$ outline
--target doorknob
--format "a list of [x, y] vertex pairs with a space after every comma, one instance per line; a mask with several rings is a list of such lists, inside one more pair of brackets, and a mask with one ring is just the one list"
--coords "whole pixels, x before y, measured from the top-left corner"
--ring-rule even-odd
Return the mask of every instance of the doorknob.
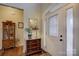
[[[60, 39], [60, 41], [63, 41], [63, 39]], [[59, 36], [62, 38], [62, 35]]]
[[61, 38], [60, 41], [63, 41]]

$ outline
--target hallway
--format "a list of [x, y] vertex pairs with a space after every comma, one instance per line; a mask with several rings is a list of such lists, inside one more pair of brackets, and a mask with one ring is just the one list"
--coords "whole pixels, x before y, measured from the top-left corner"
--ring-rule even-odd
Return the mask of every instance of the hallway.
[[78, 32], [79, 28], [79, 19], [78, 21], [79, 17], [79, 4], [77, 3], [2, 3], [4, 4], [0, 4], [0, 26], [1, 24], [0, 29], [0, 55], [3, 56], [79, 56], [79, 49], [78, 45], [79, 39], [78, 41], [79, 37], [79, 30]]

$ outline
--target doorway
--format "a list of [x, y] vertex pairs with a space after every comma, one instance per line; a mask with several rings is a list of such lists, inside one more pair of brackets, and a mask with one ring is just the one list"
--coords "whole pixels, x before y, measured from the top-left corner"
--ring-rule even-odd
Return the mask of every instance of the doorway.
[[[58, 9], [50, 14], [48, 15], [47, 16], [47, 20], [48, 18], [47, 23], [49, 24], [48, 20], [49, 21], [51, 16], [56, 15], [57, 15], [57, 19], [56, 19], [58, 22], [58, 26], [57, 24], [58, 30], [57, 34], [58, 32], [58, 36], [52, 36], [54, 35], [50, 36], [49, 34], [47, 35], [48, 34], [44, 35], [48, 38], [46, 38], [46, 49], [51, 55], [62, 56], [67, 56], [65, 55], [69, 56], [73, 56], [74, 55], [74, 51], [72, 50], [74, 50], [74, 46], [73, 35], [73, 20], [74, 20], [73, 16], [74, 18], [73, 14], [73, 10], [75, 6], [74, 4], [69, 4], [65, 6], [59, 9]], [[48, 33], [51, 31], [47, 30]]]

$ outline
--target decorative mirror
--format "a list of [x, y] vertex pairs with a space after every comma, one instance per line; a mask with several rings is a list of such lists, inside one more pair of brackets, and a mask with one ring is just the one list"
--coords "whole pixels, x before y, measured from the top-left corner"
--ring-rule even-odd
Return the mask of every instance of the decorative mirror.
[[[38, 30], [37, 32], [38, 28], [38, 19], [34, 18], [29, 18], [29, 27], [32, 31], [33, 36], [34, 35], [35, 35], [36, 39], [37, 37]], [[36, 34], [33, 34], [34, 31], [35, 33]]]

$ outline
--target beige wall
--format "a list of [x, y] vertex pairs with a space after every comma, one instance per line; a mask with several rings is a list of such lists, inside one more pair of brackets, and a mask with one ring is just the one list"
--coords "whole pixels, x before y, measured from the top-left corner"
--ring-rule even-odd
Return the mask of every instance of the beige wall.
[[47, 7], [49, 7], [53, 4], [51, 3], [41, 3], [40, 6], [42, 14], [44, 12], [49, 8]]
[[2, 22], [4, 22], [8, 20], [9, 21], [11, 21], [15, 23], [16, 25], [15, 29], [17, 30], [15, 30], [16, 32], [15, 36], [16, 34], [16, 42], [18, 40], [20, 41], [18, 41], [16, 46], [23, 46], [23, 39], [24, 41], [23, 36], [23, 29], [18, 28], [18, 22], [23, 22], [23, 10], [21, 10], [14, 8], [9, 7], [0, 5], [0, 48], [2, 48]]
[[[25, 39], [24, 44], [24, 51], [25, 53], [27, 46], [26, 48], [27, 44], [26, 46], [26, 40], [28, 40], [27, 34], [28, 34], [25, 30], [25, 28], [28, 28], [28, 24], [29, 18], [37, 18], [38, 24], [37, 24], [39, 28], [39, 29], [38, 33], [39, 31], [38, 37], [40, 37], [41, 31], [41, 24], [40, 26], [41, 20], [40, 9], [40, 5], [39, 4], [31, 3], [30, 4], [26, 4], [26, 7], [24, 9], [24, 41]], [[35, 35], [33, 35], [32, 38], [35, 38]], [[34, 30], [33, 33], [35, 33]]]
[[75, 55], [79, 56], [79, 4], [75, 4], [74, 15], [74, 38], [75, 44], [74, 45], [76, 49], [74, 52], [76, 51]]
[[[18, 21], [23, 21], [24, 22], [24, 28], [23, 29], [19, 29], [17, 28], [19, 31], [18, 31], [19, 33], [17, 35], [18, 38], [20, 38], [21, 37], [21, 35], [23, 36], [23, 38], [22, 40], [21, 43], [23, 43], [23, 45], [24, 47], [23, 47], [23, 53], [25, 53], [26, 50], [26, 40], [28, 40], [28, 37], [27, 36], [28, 33], [25, 31], [25, 28], [28, 28], [28, 20], [29, 20], [29, 18], [37, 18], [38, 21], [38, 24], [37, 24], [39, 28], [39, 31], [38, 31], [39, 33], [38, 33], [38, 37], [40, 37], [40, 33], [41, 33], [41, 26], [40, 23], [41, 23], [41, 10], [40, 10], [40, 4], [30, 3], [29, 4], [28, 3], [26, 4], [26, 3], [23, 3], [23, 4], [14, 3], [12, 4], [12, 3], [7, 3], [3, 5], [14, 6], [14, 7], [18, 7], [24, 9], [24, 14], [23, 11], [17, 10], [17, 9], [14, 9], [13, 8], [11, 9], [11, 8], [7, 8], [7, 10], [11, 10], [11, 11], [9, 11], [9, 16], [11, 13], [14, 13], [14, 12], [18, 14], [19, 12], [22, 12], [18, 16], [17, 18], [19, 18], [21, 16], [22, 19], [22, 16], [23, 16], [23, 19], [22, 20], [19, 19], [17, 20], [17, 19], [15, 19], [13, 20], [13, 18], [15, 18], [15, 16], [11, 19], [12, 20], [17, 23]], [[21, 31], [24, 30], [23, 32], [23, 34], [19, 34]], [[17, 10], [18, 12], [14, 11]], [[0, 37], [2, 39], [2, 36]], [[2, 33], [0, 33], [2, 35]], [[1, 43], [0, 44], [2, 46]], [[23, 15], [21, 16], [21, 15]], [[19, 34], [19, 36], [18, 35]], [[34, 38], [34, 36], [33, 37]], [[0, 42], [2, 41], [2, 40]], [[7, 12], [8, 13], [8, 12]], [[1, 14], [0, 15], [1, 15]], [[12, 15], [13, 16], [13, 15]], [[0, 19], [1, 20], [1, 19]], [[18, 26], [18, 25], [17, 26]], [[1, 27], [0, 27], [1, 28]], [[34, 32], [33, 33], [34, 33]]]

